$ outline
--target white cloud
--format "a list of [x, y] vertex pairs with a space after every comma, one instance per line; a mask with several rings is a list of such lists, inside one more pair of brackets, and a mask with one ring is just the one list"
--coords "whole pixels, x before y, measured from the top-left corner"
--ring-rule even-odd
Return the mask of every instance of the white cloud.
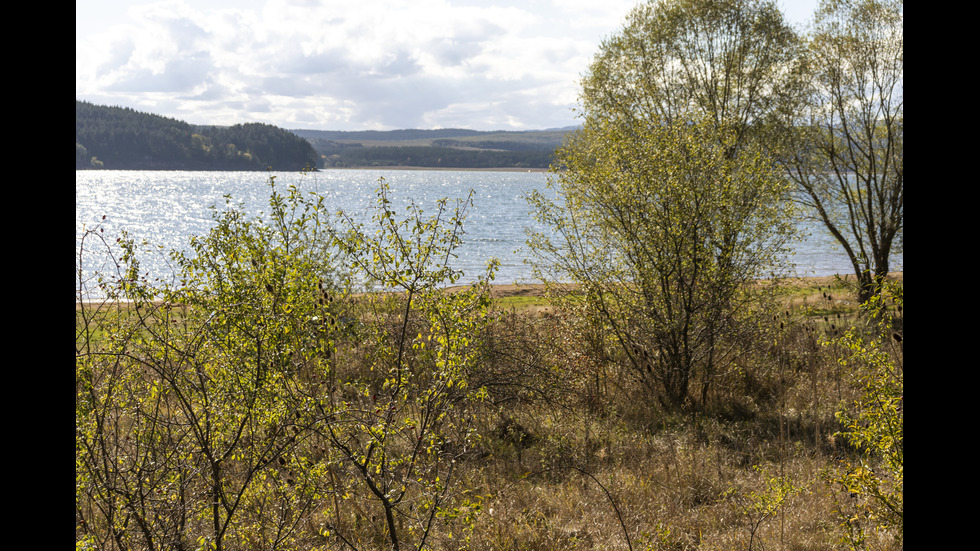
[[618, 31], [634, 0], [522, 0], [212, 0], [190, 3], [180, 0], [122, 2], [118, 0], [76, 0], [76, 98], [111, 105], [123, 105], [197, 123], [220, 124], [255, 121], [291, 128], [349, 129], [426, 127], [511, 128], [541, 128], [573, 124], [579, 82], [601, 40]]

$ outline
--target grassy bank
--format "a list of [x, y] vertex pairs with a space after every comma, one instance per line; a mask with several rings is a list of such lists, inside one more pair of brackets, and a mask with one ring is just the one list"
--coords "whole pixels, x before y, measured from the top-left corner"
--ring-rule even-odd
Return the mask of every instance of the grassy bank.
[[[865, 455], [838, 433], [846, 426], [834, 415], [862, 397], [861, 366], [841, 363], [850, 356], [834, 339], [850, 328], [863, 338], [875, 338], [879, 329], [860, 313], [846, 282], [830, 279], [787, 281], [780, 293], [779, 321], [769, 343], [756, 343], [720, 374], [705, 404], [688, 410], [668, 411], [581, 332], [575, 313], [554, 308], [540, 286], [496, 286], [483, 333], [467, 337], [477, 343], [474, 366], [465, 376], [470, 389], [486, 389], [476, 400], [455, 393], [455, 409], [443, 412], [466, 426], [466, 436], [440, 437], [429, 447], [431, 475], [408, 452], [404, 463], [392, 464], [384, 480], [396, 480], [409, 465], [418, 470], [404, 480], [452, 478], [454, 484], [441, 489], [427, 529], [426, 549], [838, 549], [859, 522], [870, 548], [901, 549], [901, 528], [883, 526], [863, 507], [865, 497], [845, 490], [834, 480], [842, 466], [856, 464]], [[285, 548], [390, 549], [385, 513], [394, 512], [391, 527], [412, 519], [424, 492], [406, 494], [406, 502], [386, 502], [373, 493], [374, 484], [345, 473], [331, 455], [329, 434], [317, 426], [330, 420], [302, 406], [291, 423], [265, 421], [255, 435], [267, 435], [273, 426], [288, 427], [282, 449], [257, 462], [250, 474], [265, 481], [263, 488], [242, 494], [249, 506], [235, 517], [242, 549], [277, 541]], [[92, 354], [102, 343], [104, 332], [133, 339], [121, 354], [139, 359], [145, 373], [134, 380], [156, 381], [132, 331], [120, 331], [119, 316], [140, 322], [127, 326], [145, 334], [162, 332], [185, 322], [188, 312], [158, 304], [123, 310], [92, 304], [83, 313], [76, 304], [76, 366], [85, 358], [101, 360], [84, 365], [102, 373], [84, 380], [76, 367], [76, 411], [87, 392], [86, 382], [110, 376], [120, 357]], [[366, 329], [398, 309], [398, 300], [390, 311], [364, 300], [351, 310], [360, 319], [343, 322], [359, 329], [337, 334], [335, 385], [313, 403], [343, 399], [372, 411], [380, 397], [353, 393], [352, 381], [364, 381], [363, 389], [383, 388], [366, 339], [377, 334]], [[76, 495], [76, 541], [91, 541], [98, 509]], [[177, 471], [159, 487], [189, 502], [203, 487], [194, 486], [192, 472]], [[201, 512], [187, 511], [182, 518], [179, 538], [189, 544], [209, 530], [198, 522]], [[394, 435], [414, 431], [421, 411], [407, 408], [413, 424], [392, 432], [391, 454], [411, 451]], [[887, 356], [902, 369], [902, 340], [884, 339]], [[281, 541], [271, 535], [262, 515], [278, 518]], [[427, 357], [417, 349], [408, 365], [426, 365]], [[904, 313], [893, 308], [891, 313], [900, 336]], [[406, 332], [424, 334], [410, 314]], [[294, 357], [298, 380], [308, 376]], [[246, 484], [232, 475], [228, 484]], [[893, 279], [903, 286], [902, 273]]]

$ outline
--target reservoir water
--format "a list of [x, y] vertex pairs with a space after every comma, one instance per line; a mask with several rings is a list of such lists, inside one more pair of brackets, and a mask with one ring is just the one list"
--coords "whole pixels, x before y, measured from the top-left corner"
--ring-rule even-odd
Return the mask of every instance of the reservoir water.
[[[377, 188], [382, 177], [390, 184], [392, 201], [406, 205], [412, 201], [427, 212], [433, 212], [439, 198], [463, 199], [473, 190], [473, 202], [464, 225], [465, 234], [457, 265], [471, 279], [481, 272], [491, 257], [501, 260], [495, 283], [533, 282], [531, 270], [525, 263], [526, 228], [539, 229], [523, 196], [531, 190], [545, 190], [548, 173], [460, 171], [394, 170], [329, 170], [306, 174], [292, 172], [274, 173], [277, 189], [283, 193], [289, 184], [322, 195], [331, 210], [342, 209], [351, 213], [366, 213], [375, 203]], [[212, 225], [211, 206], [224, 207], [226, 195], [230, 195], [234, 204], [243, 204], [246, 211], [253, 214], [268, 211], [270, 173], [254, 172], [109, 171], [76, 171], [76, 271], [79, 242], [85, 228], [95, 227], [101, 222], [105, 235], [114, 237], [124, 230], [134, 239], [147, 241], [156, 248], [185, 250], [190, 235], [204, 235]], [[851, 273], [845, 254], [815, 225], [808, 238], [797, 247], [791, 259], [799, 276], [818, 276]], [[155, 277], [165, 277], [170, 271], [165, 254], [148, 254], [142, 261], [143, 268]], [[902, 270], [902, 256], [893, 260], [893, 270]], [[83, 271], [95, 270], [97, 266], [83, 265]]]

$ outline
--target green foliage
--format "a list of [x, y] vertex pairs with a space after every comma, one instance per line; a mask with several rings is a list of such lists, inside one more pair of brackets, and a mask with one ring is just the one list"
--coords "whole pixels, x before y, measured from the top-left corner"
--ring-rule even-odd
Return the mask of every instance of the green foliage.
[[558, 233], [557, 239], [533, 235], [530, 244], [544, 279], [580, 283], [595, 342], [610, 350], [609, 357], [624, 366], [666, 406], [676, 408], [690, 403], [690, 388], [699, 382], [702, 407], [717, 371], [733, 358], [735, 337], [757, 297], [746, 292], [749, 280], [774, 274], [782, 248], [792, 232], [784, 199], [788, 191], [765, 154], [768, 119], [782, 104], [787, 66], [796, 56], [797, 38], [772, 2], [739, 0], [675, 0], [638, 5], [631, 13], [622, 32], [604, 42], [583, 83], [584, 124], [558, 152], [556, 162], [558, 200], [552, 203], [539, 193], [530, 198], [540, 220]]
[[[95, 227], [84, 232], [79, 250], [76, 316], [76, 548], [110, 549], [572, 548], [608, 546], [618, 532], [658, 548], [735, 548], [748, 536], [748, 548], [763, 547], [766, 525], [779, 518], [782, 547], [838, 547], [901, 547], [903, 538], [903, 418], [902, 319], [888, 315], [886, 299], [904, 304], [901, 288], [870, 296], [865, 327], [845, 329], [848, 318], [805, 321], [755, 349], [769, 323], [755, 278], [774, 274], [792, 217], [783, 200], [786, 188], [767, 155], [769, 114], [789, 105], [766, 60], [787, 59], [782, 23], [769, 17], [769, 2], [672, 0], [637, 9], [622, 37], [607, 42], [587, 80], [585, 123], [558, 152], [552, 199], [541, 193], [529, 197], [538, 217], [556, 232], [530, 237], [540, 275], [549, 283], [575, 283], [545, 315], [492, 314], [488, 290], [495, 266], [473, 285], [447, 290], [462, 276], [451, 267], [470, 200], [438, 203], [430, 215], [414, 204], [398, 212], [383, 180], [371, 222], [329, 216], [319, 198], [271, 186], [269, 212], [250, 218], [230, 201], [214, 215], [214, 230], [191, 241], [191, 253], [173, 255], [173, 283], [148, 282], [139, 262], [144, 245], [124, 235], [115, 243]], [[850, 127], [878, 144], [898, 136], [890, 153], [854, 159], [857, 167], [901, 169], [901, 111], [894, 126], [803, 125], [788, 134], [803, 146], [815, 168], [849, 142]], [[262, 151], [171, 120], [148, 133], [169, 127], [194, 154], [262, 158]], [[746, 414], [731, 422], [675, 411], [707, 402], [709, 386], [737, 380], [730, 393], [750, 388]], [[880, 2], [831, 2], [821, 17], [827, 31], [855, 26], [873, 32]], [[841, 402], [834, 459], [826, 453], [827, 402]], [[840, 459], [825, 475], [837, 509], [831, 512], [823, 492], [808, 492], [812, 474]], [[76, 162], [96, 166], [96, 151], [76, 136]], [[849, 44], [848, 53], [875, 49], [830, 32], [824, 45]], [[652, 424], [648, 404], [657, 400], [673, 411]], [[570, 476], [528, 477], [538, 467], [553, 473], [577, 471], [594, 481]], [[91, 280], [84, 279], [93, 255], [104, 265]], [[824, 329], [835, 336], [822, 351], [815, 343]], [[87, 301], [91, 285], [101, 288], [105, 301]], [[485, 404], [502, 419], [494, 432]], [[858, 177], [861, 185], [885, 181]]]
[[250, 220], [234, 208], [215, 216], [216, 227], [205, 237], [191, 241], [193, 255], [174, 254], [181, 278], [178, 287], [155, 288], [133, 277], [139, 272], [131, 246], [123, 242], [123, 276], [108, 298], [128, 303], [126, 311], [109, 317], [104, 310], [92, 312], [87, 325], [97, 326], [104, 336], [97, 342], [87, 341], [76, 361], [76, 508], [84, 538], [103, 548], [181, 548], [196, 543], [211, 548], [254, 546], [273, 548], [286, 546], [299, 531], [298, 517], [311, 506], [314, 491], [308, 478], [287, 476], [281, 467], [290, 463], [301, 450], [301, 431], [316, 423], [315, 392], [326, 374], [324, 339], [318, 338], [315, 318], [327, 314], [317, 303], [317, 282], [329, 273], [329, 257], [318, 248], [320, 204], [304, 201], [294, 189], [285, 197], [272, 190], [270, 220]]
[[[332, 227], [319, 197], [305, 198], [294, 188], [281, 195], [272, 183], [268, 214], [251, 219], [232, 206], [214, 214], [215, 227], [205, 236], [192, 239], [190, 254], [175, 253], [176, 284], [156, 287], [138, 278], [137, 245], [123, 239], [118, 276], [101, 279], [108, 302], [79, 304], [81, 322], [76, 333], [76, 542], [101, 548], [297, 548], [371, 541], [397, 550], [402, 543], [421, 548], [437, 534], [473, 521], [478, 501], [457, 500], [456, 463], [477, 438], [466, 416], [467, 403], [482, 399], [483, 390], [467, 385], [488, 301], [485, 281], [459, 293], [446, 293], [439, 287], [459, 277], [447, 264], [462, 232], [463, 207], [444, 218], [445, 201], [431, 220], [416, 209], [408, 220], [399, 221], [391, 209], [385, 184], [379, 193], [377, 235], [349, 222], [343, 233]], [[369, 277], [386, 288], [404, 291], [353, 297], [347, 282]]]
[[687, 119], [692, 113], [731, 127], [736, 133], [738, 144], [760, 137], [771, 115], [778, 110], [786, 98], [787, 78], [798, 48], [798, 38], [785, 22], [776, 4], [766, 0], [666, 0], [639, 4], [630, 13], [622, 31], [603, 42], [583, 83], [582, 101], [587, 114], [606, 113], [639, 123], [654, 124], [659, 120], [674, 123]]
[[[881, 319], [886, 332], [867, 337], [852, 329], [827, 344], [843, 351], [838, 363], [852, 372], [861, 390], [860, 398], [836, 414], [843, 428], [838, 435], [856, 452], [856, 457], [842, 461], [840, 467], [828, 474], [828, 479], [835, 490], [844, 533], [844, 541], [852, 548], [867, 548], [875, 540], [870, 536], [876, 533], [891, 534], [900, 541], [903, 537], [904, 489], [903, 447], [904, 439], [904, 382], [900, 333], [893, 332], [891, 320], [881, 311], [882, 301], [878, 297], [868, 307], [879, 312], [875, 319]], [[896, 297], [897, 305], [903, 306], [903, 296], [899, 293]]]
[[760, 491], [749, 491], [746, 495], [733, 487], [727, 494], [739, 504], [740, 512], [746, 519], [750, 536], [747, 549], [751, 551], [760, 535], [759, 531], [762, 526], [779, 514], [789, 499], [795, 495], [807, 490], [795, 484], [791, 477], [781, 475], [773, 476], [764, 468], [755, 465], [754, 469], [762, 476], [765, 487]]
[[578, 282], [584, 295], [585, 313], [612, 351], [611, 356], [625, 366], [667, 406], [675, 408], [687, 402], [690, 386], [701, 379], [702, 402], [717, 367], [726, 360], [722, 343], [739, 329], [753, 299], [746, 284], [774, 267], [791, 230], [783, 198], [786, 187], [772, 169], [770, 161], [755, 148], [745, 147], [733, 152], [736, 135], [705, 120], [645, 125], [597, 115], [586, 120], [585, 125], [558, 154], [563, 164], [553, 185], [559, 198], [553, 202], [540, 193], [529, 196], [539, 219], [556, 231], [557, 238], [535, 234], [528, 243], [537, 259], [536, 269], [543, 280]]
[[486, 278], [458, 292], [447, 293], [442, 287], [455, 282], [461, 274], [449, 265], [460, 242], [467, 199], [450, 210], [445, 200], [439, 202], [436, 213], [428, 218], [416, 204], [409, 207], [409, 215], [401, 220], [392, 209], [387, 185], [382, 179], [372, 230], [344, 215], [346, 229], [339, 234], [338, 243], [347, 256], [354, 279], [379, 287], [381, 291], [364, 297], [368, 317], [375, 321], [365, 334], [370, 376], [358, 383], [348, 381], [343, 388], [344, 403], [331, 406], [347, 422], [326, 424], [321, 432], [337, 454], [339, 463], [348, 467], [347, 476], [362, 481], [378, 509], [378, 531], [394, 550], [406, 544], [416, 548], [424, 548], [438, 518], [447, 523], [454, 518], [471, 519], [471, 515], [457, 515], [451, 505], [456, 489], [456, 463], [472, 446], [477, 436], [466, 420], [466, 402], [484, 398], [484, 389], [468, 387], [489, 302], [487, 283], [496, 268], [491, 264]]

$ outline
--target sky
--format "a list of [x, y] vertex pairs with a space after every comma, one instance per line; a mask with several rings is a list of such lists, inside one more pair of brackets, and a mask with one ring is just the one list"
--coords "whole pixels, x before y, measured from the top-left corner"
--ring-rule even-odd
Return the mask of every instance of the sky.
[[[619, 32], [634, 0], [196, 0], [76, 0], [76, 100], [131, 108], [196, 124], [219, 125], [258, 122], [289, 129], [368, 130], [459, 128], [482, 130], [538, 130], [575, 125], [580, 81], [602, 40]], [[819, 0], [776, 0], [792, 24], [801, 24], [811, 15]]]

